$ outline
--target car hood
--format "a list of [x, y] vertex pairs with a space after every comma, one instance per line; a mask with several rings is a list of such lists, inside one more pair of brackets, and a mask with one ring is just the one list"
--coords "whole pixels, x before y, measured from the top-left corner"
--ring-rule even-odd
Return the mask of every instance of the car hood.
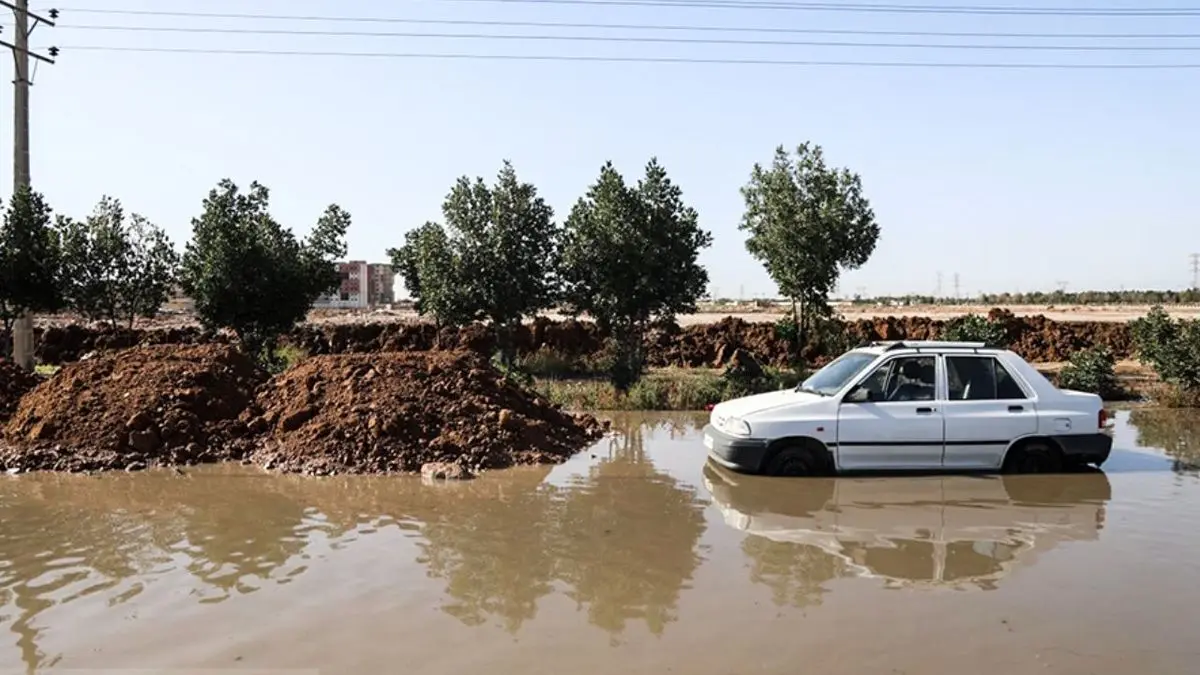
[[819, 395], [787, 389], [783, 390], [748, 396], [723, 402], [714, 407], [714, 415], [729, 417], [729, 416], [741, 418], [785, 406], [790, 406], [821, 401], [825, 398]]

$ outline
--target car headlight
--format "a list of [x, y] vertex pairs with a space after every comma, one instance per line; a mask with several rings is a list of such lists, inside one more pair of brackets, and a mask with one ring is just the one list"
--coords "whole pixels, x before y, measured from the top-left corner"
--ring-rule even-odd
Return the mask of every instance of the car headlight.
[[736, 417], [729, 417], [726, 422], [726, 431], [732, 435], [739, 436], [749, 437], [751, 433], [751, 427], [746, 421]]

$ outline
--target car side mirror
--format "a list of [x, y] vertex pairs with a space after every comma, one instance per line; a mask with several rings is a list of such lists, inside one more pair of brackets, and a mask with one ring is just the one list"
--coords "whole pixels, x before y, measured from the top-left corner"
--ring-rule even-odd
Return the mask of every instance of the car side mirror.
[[842, 402], [851, 403], [861, 403], [870, 402], [876, 400], [875, 392], [865, 387], [857, 386], [847, 393]]

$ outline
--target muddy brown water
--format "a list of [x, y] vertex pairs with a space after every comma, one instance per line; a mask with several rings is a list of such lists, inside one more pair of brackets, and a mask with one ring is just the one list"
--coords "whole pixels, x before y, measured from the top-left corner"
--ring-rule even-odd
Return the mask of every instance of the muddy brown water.
[[28, 673], [108, 669], [173, 669], [171, 673], [209, 672], [432, 673], [690, 673], [1200, 673], [1200, 472], [1200, 415], [1142, 410], [1117, 414], [1115, 454], [1103, 473], [1050, 477], [950, 477], [781, 480], [736, 476], [706, 465], [699, 433], [703, 415], [618, 417], [614, 436], [562, 466], [502, 471], [468, 483], [426, 487], [418, 479], [370, 477], [326, 479], [270, 476], [237, 467], [98, 476], [0, 476], [0, 672]]

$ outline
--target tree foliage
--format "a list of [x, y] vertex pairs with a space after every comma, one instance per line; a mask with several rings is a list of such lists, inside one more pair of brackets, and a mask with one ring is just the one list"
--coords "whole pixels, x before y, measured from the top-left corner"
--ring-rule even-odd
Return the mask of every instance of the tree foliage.
[[711, 244], [711, 234], [699, 227], [697, 212], [683, 203], [681, 189], [670, 181], [664, 168], [654, 158], [647, 164], [644, 177], [634, 186], [628, 186], [610, 162], [604, 163], [597, 180], [574, 206], [566, 222], [563, 255], [564, 298], [573, 314], [587, 313], [613, 338], [611, 372], [613, 384], [625, 390], [639, 378], [643, 368], [642, 339], [647, 326], [656, 319], [694, 311], [696, 301], [703, 296], [708, 280], [707, 272], [697, 262], [699, 251]]
[[445, 224], [429, 223], [407, 235], [404, 247], [388, 251], [396, 270], [400, 272], [411, 295], [416, 298], [421, 312], [430, 313], [442, 323], [456, 323], [487, 318], [497, 331], [504, 364], [512, 362], [511, 329], [524, 319], [552, 306], [558, 287], [557, 275], [560, 232], [553, 220], [553, 211], [538, 194], [533, 184], [520, 182], [510, 162], [505, 161], [493, 186], [489, 187], [480, 176], [473, 181], [465, 176], [459, 178], [446, 197], [442, 207]]
[[205, 198], [203, 214], [193, 220], [193, 238], [183, 255], [180, 276], [181, 286], [194, 301], [198, 317], [208, 329], [228, 327], [237, 334], [247, 352], [268, 359], [277, 338], [303, 319], [317, 297], [339, 286], [339, 275], [334, 263], [346, 254], [345, 236], [351, 220], [350, 215], [335, 204], [328, 207], [308, 237], [300, 241], [269, 214], [269, 189], [254, 181], [244, 193], [229, 178], [224, 180]]
[[781, 146], [777, 147], [771, 167], [754, 166], [748, 184], [741, 189], [746, 210], [739, 228], [747, 233], [746, 250], [762, 263], [782, 294], [793, 301], [793, 313], [799, 325], [798, 338], [802, 344], [805, 321], [808, 317], [830, 315], [826, 297], [833, 291], [842, 270], [855, 269], [864, 264], [873, 253], [880, 231], [858, 175], [844, 168], [839, 169], [828, 167], [821, 146], [806, 142], [797, 147], [794, 158]]
[[1200, 392], [1200, 320], [1173, 320], [1161, 306], [1156, 306], [1145, 316], [1129, 323], [1139, 359], [1151, 366], [1161, 379], [1192, 393]]
[[418, 228], [407, 232], [403, 247], [387, 250], [394, 269], [400, 275], [409, 293], [415, 300], [415, 308], [420, 314], [432, 317], [439, 326], [456, 326], [470, 322], [474, 317], [472, 301], [467, 292], [465, 268], [454, 250], [444, 228], [436, 222], [428, 222]]
[[62, 288], [66, 305], [92, 320], [106, 321], [115, 326], [122, 322], [131, 326], [136, 317], [153, 318], [169, 297], [180, 257], [163, 231], [138, 214], [132, 214], [127, 218], [121, 202], [105, 196], [89, 217], [82, 221], [59, 217], [58, 224], [62, 255]]
[[1115, 373], [1116, 358], [1104, 345], [1076, 351], [1059, 374], [1058, 385], [1062, 388], [1095, 393], [1108, 401], [1122, 396], [1123, 392]]
[[952, 318], [945, 323], [938, 339], [949, 341], [962, 342], [981, 342], [990, 347], [1003, 348], [1007, 346], [1008, 338], [1007, 331], [1003, 323], [993, 320], [986, 316], [974, 314], [969, 314]]
[[[59, 282], [60, 258], [57, 233], [52, 224], [52, 210], [41, 194], [25, 186], [14, 194], [5, 211], [0, 229], [0, 320], [5, 336], [11, 336], [13, 324], [24, 312], [49, 312], [58, 310], [63, 305]], [[11, 337], [0, 348], [0, 353], [11, 354]]]

